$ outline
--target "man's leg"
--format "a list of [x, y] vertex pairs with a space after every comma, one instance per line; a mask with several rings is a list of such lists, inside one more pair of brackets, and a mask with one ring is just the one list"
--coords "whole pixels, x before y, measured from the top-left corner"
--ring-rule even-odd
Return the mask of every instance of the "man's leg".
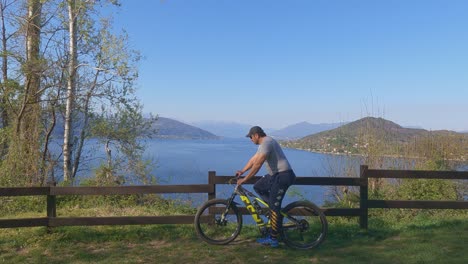
[[275, 179], [275, 183], [272, 186], [269, 203], [270, 207], [271, 219], [271, 238], [278, 239], [280, 229], [282, 225], [281, 208], [282, 201], [287, 190], [288, 186], [284, 186], [279, 183], [280, 176], [278, 174]]
[[271, 227], [270, 240], [265, 240], [263, 244], [269, 244], [273, 247], [278, 246], [278, 238], [282, 225], [281, 205], [284, 197], [288, 188], [294, 183], [296, 175], [292, 172], [280, 173], [272, 177], [272, 187], [270, 192], [269, 203], [271, 215]]
[[255, 183], [253, 187], [254, 189], [264, 201], [268, 203], [269, 201], [271, 185], [271, 175], [267, 174], [261, 178]]
[[290, 186], [295, 182], [296, 176], [293, 171], [288, 171], [280, 173], [279, 174], [276, 180], [277, 184], [274, 185], [271, 192], [271, 197], [274, 203], [274, 205], [272, 208], [274, 212], [276, 224], [274, 229], [272, 223], [272, 236], [278, 237], [282, 227], [283, 216], [280, 214], [282, 207], [282, 202], [287, 191]]

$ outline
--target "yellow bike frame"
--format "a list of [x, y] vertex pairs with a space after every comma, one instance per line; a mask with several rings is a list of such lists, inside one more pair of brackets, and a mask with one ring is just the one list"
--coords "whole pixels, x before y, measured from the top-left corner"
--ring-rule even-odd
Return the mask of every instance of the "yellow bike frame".
[[[269, 220], [266, 224], [265, 221], [260, 217], [261, 213], [257, 210], [261, 209], [260, 204], [262, 204], [267, 210], [270, 206], [264, 201], [256, 196], [252, 193], [240, 186], [238, 186], [235, 193], [237, 193], [249, 212], [255, 222], [260, 229], [267, 227], [271, 225]], [[253, 198], [254, 203], [249, 196]]]

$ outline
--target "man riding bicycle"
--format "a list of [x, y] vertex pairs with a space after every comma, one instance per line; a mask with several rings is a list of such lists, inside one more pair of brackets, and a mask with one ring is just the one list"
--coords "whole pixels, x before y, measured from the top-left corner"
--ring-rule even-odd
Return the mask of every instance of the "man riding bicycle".
[[257, 152], [251, 158], [247, 163], [242, 170], [236, 172], [236, 176], [240, 176], [249, 171], [248, 175], [238, 180], [237, 184], [240, 185], [256, 175], [266, 160], [266, 167], [268, 174], [264, 176], [254, 184], [254, 189], [264, 200], [268, 202], [271, 212], [270, 221], [271, 219], [271, 230], [270, 235], [265, 238], [256, 239], [259, 243], [273, 247], [278, 247], [278, 236], [281, 228], [282, 216], [280, 213], [282, 201], [287, 190], [295, 181], [296, 176], [281, 148], [277, 141], [267, 135], [260, 126], [253, 126], [245, 137], [249, 137], [254, 144], [259, 145]]

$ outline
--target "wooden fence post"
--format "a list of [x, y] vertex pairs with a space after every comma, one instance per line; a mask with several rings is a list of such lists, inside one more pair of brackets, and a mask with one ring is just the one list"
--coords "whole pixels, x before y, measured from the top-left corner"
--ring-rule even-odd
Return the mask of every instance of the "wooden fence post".
[[56, 182], [52, 181], [53, 182], [49, 182], [49, 192], [47, 196], [47, 219], [48, 217], [47, 225], [47, 229], [49, 233], [52, 231], [52, 227], [50, 225], [50, 218], [55, 218], [56, 216], [56, 196], [54, 195], [50, 195], [50, 188], [52, 188], [56, 186]]
[[367, 175], [368, 167], [367, 165], [361, 165], [360, 168], [360, 177], [361, 181], [360, 190], [360, 228], [368, 230], [368, 179]]
[[215, 199], [216, 197], [216, 183], [215, 185], [216, 172], [214, 171], [209, 171], [208, 176], [208, 184], [213, 186], [213, 192], [208, 193], [208, 200]]

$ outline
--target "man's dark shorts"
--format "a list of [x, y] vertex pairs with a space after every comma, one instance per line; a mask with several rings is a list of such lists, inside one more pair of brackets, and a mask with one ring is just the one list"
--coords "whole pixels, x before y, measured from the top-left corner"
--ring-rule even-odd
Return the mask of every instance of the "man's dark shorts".
[[264, 200], [268, 202], [270, 209], [279, 212], [281, 208], [281, 204], [285, 194], [288, 188], [295, 182], [296, 176], [292, 170], [287, 170], [289, 171], [280, 172], [273, 175], [268, 174], [264, 176], [254, 184], [254, 189]]

